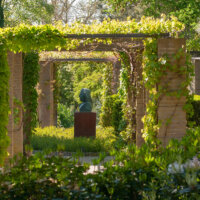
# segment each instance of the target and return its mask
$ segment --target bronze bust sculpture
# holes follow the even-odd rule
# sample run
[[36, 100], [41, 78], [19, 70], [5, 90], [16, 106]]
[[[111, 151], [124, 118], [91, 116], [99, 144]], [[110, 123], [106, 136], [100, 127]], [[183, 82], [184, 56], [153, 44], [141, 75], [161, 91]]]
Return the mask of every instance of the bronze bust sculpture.
[[81, 89], [81, 91], [79, 97], [80, 99], [83, 103], [80, 104], [79, 108], [80, 112], [91, 112], [92, 110], [92, 101], [90, 93], [90, 90], [86, 88], [85, 88]]

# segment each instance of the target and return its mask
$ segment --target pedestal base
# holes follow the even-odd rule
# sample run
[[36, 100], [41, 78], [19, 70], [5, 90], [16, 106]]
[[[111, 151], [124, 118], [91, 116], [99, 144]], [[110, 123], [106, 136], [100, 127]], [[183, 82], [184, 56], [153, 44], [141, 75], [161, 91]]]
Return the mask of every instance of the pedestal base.
[[96, 113], [90, 112], [76, 112], [74, 115], [74, 137], [96, 137]]

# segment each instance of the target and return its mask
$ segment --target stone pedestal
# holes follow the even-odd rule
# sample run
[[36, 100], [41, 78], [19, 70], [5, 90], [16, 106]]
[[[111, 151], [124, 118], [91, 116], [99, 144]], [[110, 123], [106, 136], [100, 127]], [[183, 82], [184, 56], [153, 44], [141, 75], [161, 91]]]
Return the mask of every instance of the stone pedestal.
[[74, 137], [96, 137], [96, 113], [90, 112], [76, 112], [74, 115]]

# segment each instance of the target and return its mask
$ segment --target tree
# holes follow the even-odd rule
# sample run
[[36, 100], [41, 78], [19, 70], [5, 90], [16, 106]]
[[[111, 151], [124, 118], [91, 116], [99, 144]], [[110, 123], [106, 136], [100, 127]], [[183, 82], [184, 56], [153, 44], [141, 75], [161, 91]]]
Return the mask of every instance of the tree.
[[87, 24], [92, 22], [90, 21], [97, 20], [102, 21], [103, 17], [105, 13], [103, 13], [103, 0], [50, 0], [51, 3], [54, 8], [54, 14], [52, 20], [52, 22], [61, 20], [64, 24], [73, 22], [74, 21], [79, 21]]
[[171, 15], [175, 16], [182, 22], [186, 25], [186, 31], [188, 32], [193, 31], [193, 30], [199, 21], [200, 19], [200, 0], [175, 0], [177, 1], [171, 0], [105, 0], [105, 2], [113, 9], [111, 10], [119, 13], [120, 12], [122, 16], [123, 14], [121, 13], [126, 12], [131, 6], [134, 13], [137, 8], [141, 9], [140, 10], [142, 14], [146, 16], [152, 16], [158, 18], [163, 14], [167, 16], [171, 16]]
[[4, 1], [3, 6], [4, 13], [5, 17], [5, 25], [8, 26], [14, 26], [20, 23], [33, 24], [43, 24], [50, 23], [51, 21], [51, 17], [53, 13], [53, 6], [46, 1], [48, 0], [1, 0]]
[[61, 21], [66, 24], [67, 23], [73, 20], [71, 16], [70, 17], [71, 9], [72, 11], [74, 4], [78, 1], [76, 0], [50, 0], [50, 2], [54, 9], [53, 17], [52, 18], [52, 22], [57, 21]]

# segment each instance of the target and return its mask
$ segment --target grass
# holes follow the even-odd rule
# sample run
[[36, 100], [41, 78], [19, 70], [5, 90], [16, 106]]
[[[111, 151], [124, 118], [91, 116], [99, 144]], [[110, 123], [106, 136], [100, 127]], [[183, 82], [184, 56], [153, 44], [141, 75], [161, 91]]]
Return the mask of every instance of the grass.
[[113, 143], [116, 139], [116, 138], [113, 133], [113, 131], [114, 131], [112, 127], [104, 128], [97, 126], [96, 137], [97, 138], [86, 138], [84, 137], [74, 138], [74, 128], [67, 128], [67, 129], [50, 126], [50, 127], [41, 128], [37, 128], [35, 129], [35, 133], [32, 137], [31, 140], [31, 144], [34, 150], [50, 150], [57, 151], [78, 152], [108, 152], [112, 149]]

